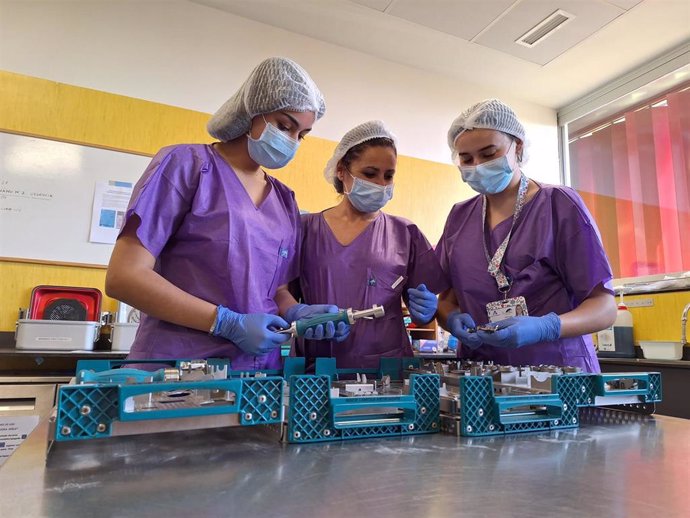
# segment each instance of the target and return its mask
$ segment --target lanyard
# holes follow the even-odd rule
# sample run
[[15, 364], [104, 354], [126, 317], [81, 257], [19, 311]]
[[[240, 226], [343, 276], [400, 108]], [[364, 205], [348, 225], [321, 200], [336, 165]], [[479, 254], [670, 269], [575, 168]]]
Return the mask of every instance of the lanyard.
[[528, 188], [529, 182], [526, 176], [522, 173], [518, 191], [515, 209], [510, 230], [508, 234], [496, 251], [492, 259], [489, 254], [485, 229], [486, 229], [486, 216], [487, 200], [486, 195], [483, 196], [482, 203], [482, 235], [485, 255], [488, 263], [488, 272], [496, 281], [499, 291], [506, 296], [512, 285], [512, 280], [501, 270], [501, 265], [515, 225], [524, 205]]

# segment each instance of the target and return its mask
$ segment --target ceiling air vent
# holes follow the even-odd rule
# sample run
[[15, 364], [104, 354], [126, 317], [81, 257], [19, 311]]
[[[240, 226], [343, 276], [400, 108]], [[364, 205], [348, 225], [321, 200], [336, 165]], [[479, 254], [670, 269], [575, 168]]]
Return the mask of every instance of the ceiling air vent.
[[538, 43], [542, 41], [576, 17], [576, 16], [562, 10], [557, 10], [515, 41], [518, 44], [529, 48], [533, 47]]

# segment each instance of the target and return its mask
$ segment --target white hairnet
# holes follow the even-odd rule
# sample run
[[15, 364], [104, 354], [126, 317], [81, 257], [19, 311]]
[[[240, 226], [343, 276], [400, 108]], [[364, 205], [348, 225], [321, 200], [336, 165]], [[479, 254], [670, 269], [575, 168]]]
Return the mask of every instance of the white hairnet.
[[324, 176], [329, 183], [333, 184], [336, 174], [337, 165], [349, 150], [355, 146], [372, 139], [381, 138], [387, 138], [392, 140], [397, 149], [397, 138], [386, 126], [382, 121], [374, 120], [360, 124], [346, 133], [341, 140], [335, 150], [333, 155], [327, 164], [324, 170]]
[[448, 144], [455, 158], [455, 143], [457, 139], [464, 131], [476, 129], [476, 128], [497, 130], [508, 134], [519, 139], [524, 143], [525, 141], [525, 130], [512, 109], [508, 106], [497, 99], [489, 99], [478, 103], [466, 110], [454, 120], [448, 132]]
[[212, 117], [207, 124], [207, 129], [210, 135], [224, 142], [232, 140], [250, 131], [252, 118], [258, 115], [284, 110], [303, 112], [315, 111], [317, 121], [325, 112], [325, 103], [321, 93], [307, 72], [292, 60], [279, 57], [273, 57], [265, 60], [256, 67], [242, 86]]

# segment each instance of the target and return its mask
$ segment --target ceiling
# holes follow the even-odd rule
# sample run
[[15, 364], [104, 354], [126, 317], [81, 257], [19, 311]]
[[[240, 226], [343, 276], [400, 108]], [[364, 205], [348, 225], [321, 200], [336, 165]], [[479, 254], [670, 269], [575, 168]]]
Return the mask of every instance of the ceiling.
[[[191, 0], [193, 2], [412, 67], [494, 89], [503, 85], [516, 97], [552, 108], [560, 108], [667, 51], [690, 40], [690, 0]], [[569, 20], [530, 48], [515, 42], [545, 19], [560, 10]]]

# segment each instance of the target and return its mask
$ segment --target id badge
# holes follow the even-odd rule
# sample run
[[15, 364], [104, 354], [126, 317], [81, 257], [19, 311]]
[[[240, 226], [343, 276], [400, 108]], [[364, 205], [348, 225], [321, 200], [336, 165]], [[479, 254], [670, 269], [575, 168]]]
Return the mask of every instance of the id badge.
[[488, 319], [490, 323], [498, 322], [505, 319], [518, 316], [528, 316], [528, 312], [525, 298], [523, 296], [519, 296], [502, 300], [491, 302], [486, 305]]

